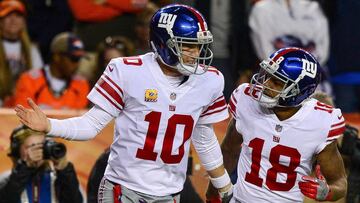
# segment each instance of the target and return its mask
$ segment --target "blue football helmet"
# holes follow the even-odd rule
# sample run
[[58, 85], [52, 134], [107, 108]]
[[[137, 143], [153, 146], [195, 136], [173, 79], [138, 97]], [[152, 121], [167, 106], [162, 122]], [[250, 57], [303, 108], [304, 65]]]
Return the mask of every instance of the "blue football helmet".
[[[295, 107], [300, 105], [313, 94], [319, 83], [321, 78], [321, 69], [320, 65], [313, 55], [303, 49], [292, 47], [283, 48], [275, 52], [267, 59], [263, 60], [260, 64], [260, 71], [252, 77], [250, 84], [250, 91], [253, 92], [252, 97], [256, 100], [263, 106], [267, 108], [280, 107]], [[267, 83], [270, 78], [274, 78], [280, 81], [284, 84], [282, 90], [276, 90], [268, 86]], [[266, 94], [267, 91], [277, 92], [276, 96], [272, 97]]]
[[[198, 11], [191, 7], [185, 5], [173, 4], [158, 10], [153, 16], [150, 23], [150, 44], [151, 48], [159, 57], [162, 63], [163, 63], [170, 67], [174, 68], [184, 75], [197, 74], [205, 73], [212, 61], [213, 54], [209, 47], [209, 46], [213, 41], [213, 37], [207, 26], [204, 18]], [[199, 54], [194, 55], [183, 53], [183, 46], [188, 46], [192, 47], [197, 46], [199, 49]], [[191, 58], [190, 62], [184, 61], [184, 57]]]

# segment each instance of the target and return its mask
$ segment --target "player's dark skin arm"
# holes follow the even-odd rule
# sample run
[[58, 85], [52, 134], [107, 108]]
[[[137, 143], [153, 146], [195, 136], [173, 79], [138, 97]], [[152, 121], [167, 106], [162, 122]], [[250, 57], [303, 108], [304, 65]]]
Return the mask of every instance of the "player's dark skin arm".
[[332, 199], [334, 201], [339, 199], [345, 196], [346, 195], [347, 187], [347, 181], [346, 174], [343, 161], [341, 156], [338, 150], [336, 142], [332, 142], [332, 143], [325, 147], [324, 150], [319, 153], [317, 157], [317, 161], [320, 166], [321, 171], [325, 178], [333, 194]]
[[243, 141], [242, 136], [242, 135], [237, 132], [235, 125], [235, 120], [231, 119], [227, 128], [226, 136], [225, 137], [221, 145], [221, 148], [222, 152], [224, 161], [224, 165], [228, 172], [230, 173], [235, 169], [238, 162], [241, 149], [241, 145]]
[[[241, 147], [242, 141], [243, 143], [242, 135], [239, 134], [236, 129], [235, 124], [235, 120], [231, 119], [229, 123], [227, 128], [226, 135], [221, 145], [221, 150], [223, 155], [224, 165], [224, 166], [229, 173], [231, 173], [235, 168], [237, 164], [239, 158]], [[210, 184], [209, 185], [206, 194], [207, 198], [209, 198], [217, 195], [218, 194], [216, 189]]]

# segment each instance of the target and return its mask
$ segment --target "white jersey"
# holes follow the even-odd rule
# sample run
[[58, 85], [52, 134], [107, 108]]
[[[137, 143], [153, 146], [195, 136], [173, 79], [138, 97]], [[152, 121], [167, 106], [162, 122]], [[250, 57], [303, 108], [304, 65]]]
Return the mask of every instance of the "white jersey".
[[104, 176], [109, 180], [127, 187], [136, 191], [157, 196], [163, 196], [181, 192], [185, 180], [191, 135], [196, 124], [209, 124], [221, 121], [228, 117], [227, 107], [223, 94], [224, 80], [222, 74], [214, 68], [210, 68], [207, 72], [201, 75], [192, 75], [177, 88], [172, 88], [159, 66], [153, 53], [150, 53], [136, 57], [112, 59], [104, 73], [90, 93], [88, 97], [91, 101], [115, 117], [115, 133], [107, 168]]
[[232, 94], [229, 104], [230, 111], [236, 121], [236, 129], [243, 137], [243, 142], [238, 165], [238, 177], [237, 182], [234, 188], [234, 198], [241, 202], [279, 202], [283, 203], [292, 202], [303, 202], [303, 196], [299, 189], [298, 184], [302, 176], [310, 174], [314, 163], [314, 155], [318, 154], [329, 144], [335, 140], [341, 135], [345, 128], [345, 122], [340, 110], [319, 102], [314, 99], [307, 101], [294, 116], [281, 122], [271, 111], [260, 106], [258, 102], [251, 98], [249, 84], [242, 84]]

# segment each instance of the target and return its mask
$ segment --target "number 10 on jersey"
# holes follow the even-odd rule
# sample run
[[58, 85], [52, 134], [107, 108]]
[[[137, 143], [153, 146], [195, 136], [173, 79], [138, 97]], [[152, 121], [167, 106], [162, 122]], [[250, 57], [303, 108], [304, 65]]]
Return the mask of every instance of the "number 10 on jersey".
[[[167, 164], [173, 164], [180, 163], [184, 155], [184, 144], [191, 136], [193, 130], [194, 122], [193, 118], [189, 115], [173, 114], [168, 120], [166, 129], [163, 141], [160, 157], [163, 162]], [[145, 121], [149, 122], [149, 125], [145, 140], [144, 146], [141, 150], [140, 148], [137, 150], [136, 157], [142, 159], [156, 161], [158, 153], [154, 151], [155, 143], [157, 140], [161, 117], [161, 112], [152, 111], [145, 116]], [[179, 147], [178, 154], [174, 155], [172, 154], [173, 148], [173, 144], [176, 133], [176, 129], [177, 125], [184, 125], [183, 139], [182, 143]]]

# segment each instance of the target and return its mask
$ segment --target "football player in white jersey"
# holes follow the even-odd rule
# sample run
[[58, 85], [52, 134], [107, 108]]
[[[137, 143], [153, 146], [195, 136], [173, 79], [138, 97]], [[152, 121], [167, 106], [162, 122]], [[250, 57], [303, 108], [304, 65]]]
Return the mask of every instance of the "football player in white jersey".
[[223, 197], [232, 194], [232, 186], [229, 176], [223, 166], [223, 161], [219, 144], [213, 130], [212, 124], [228, 118], [227, 106], [223, 95], [224, 81], [222, 74], [210, 65], [213, 55], [209, 47], [213, 40], [212, 34], [208, 29], [205, 21], [201, 14], [191, 7], [177, 4], [165, 7], [156, 12], [152, 18], [150, 26], [150, 44], [153, 52], [134, 57], [118, 58], [111, 60], [103, 74], [88, 96], [95, 106], [82, 116], [63, 120], [48, 119], [42, 111], [29, 99], [32, 110], [26, 109], [19, 105], [15, 109], [22, 123], [35, 130], [71, 140], [90, 140], [107, 124], [115, 118], [115, 125], [114, 138], [107, 167], [100, 187], [98, 196], [99, 202], [163, 202], [179, 202], [179, 192], [182, 190], [186, 175], [188, 153], [191, 139], [204, 167], [208, 172], [210, 179]]
[[[224, 165], [228, 171], [234, 170], [237, 164], [238, 179], [234, 187], [233, 197], [230, 202], [254, 202], [258, 203], [269, 202], [281, 203], [294, 202], [303, 202], [304, 195], [310, 198], [320, 201], [335, 201], [345, 196], [347, 188], [347, 181], [342, 159], [337, 148], [336, 139], [341, 135], [345, 128], [345, 122], [340, 110], [310, 98], [314, 92], [320, 79], [320, 65], [312, 55], [302, 49], [294, 48], [285, 48], [279, 50], [260, 63], [260, 72], [254, 75], [250, 83], [242, 84], [233, 92], [229, 104], [229, 109], [233, 117], [229, 123], [226, 135], [221, 146], [224, 158]], [[315, 162], [320, 165], [320, 170], [316, 170], [316, 177], [310, 177]], [[207, 192], [208, 199], [214, 199], [210, 185]]]

